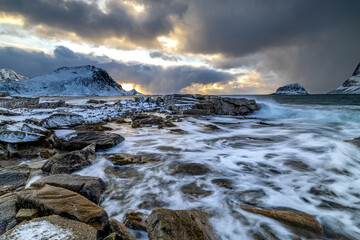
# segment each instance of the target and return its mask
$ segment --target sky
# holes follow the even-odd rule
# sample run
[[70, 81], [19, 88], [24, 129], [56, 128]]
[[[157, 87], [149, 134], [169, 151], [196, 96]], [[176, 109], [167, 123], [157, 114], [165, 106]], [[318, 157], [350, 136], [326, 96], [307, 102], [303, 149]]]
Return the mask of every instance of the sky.
[[144, 93], [152, 94], [175, 93], [226, 94], [267, 94], [286, 84], [298, 82], [310, 93], [326, 93], [338, 87], [351, 75], [360, 60], [360, 0], [130, 0], [0, 0], [0, 68], [9, 68], [24, 76], [33, 77], [44, 74], [65, 66], [93, 65], [107, 70], [112, 78], [128, 90], [134, 88]]

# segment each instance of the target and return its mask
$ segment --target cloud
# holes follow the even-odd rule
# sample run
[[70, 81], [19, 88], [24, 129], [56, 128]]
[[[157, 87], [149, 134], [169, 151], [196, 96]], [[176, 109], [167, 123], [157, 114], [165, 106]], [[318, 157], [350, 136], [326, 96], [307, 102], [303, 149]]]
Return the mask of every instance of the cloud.
[[113, 60], [105, 56], [98, 56], [91, 54], [83, 54], [77, 53], [63, 46], [58, 46], [52, 55], [36, 51], [28, 51], [23, 49], [11, 47], [0, 47], [0, 68], [9, 68], [14, 70], [24, 76], [33, 77], [50, 72], [63, 66], [95, 65], [108, 71], [115, 81], [122, 82], [130, 82], [139, 85], [148, 92], [155, 93], [174, 93], [179, 92], [184, 88], [189, 87], [192, 83], [200, 84], [223, 83], [235, 79], [235, 76], [229, 73], [214, 70], [203, 67], [181, 66], [162, 67], [154, 65], [137, 63], [136, 62], [128, 63]]
[[151, 51], [149, 54], [150, 57], [153, 58], [158, 58], [162, 59], [166, 61], [173, 61], [177, 62], [181, 60], [181, 57], [177, 56], [169, 55], [164, 53], [160, 51]]
[[[161, 35], [166, 35], [173, 30], [173, 21], [183, 16], [187, 9], [187, 6], [179, 1], [153, 0], [155, 1], [125, 1], [109, 0], [105, 2], [105, 8], [102, 10], [96, 1], [60, 0], [52, 0], [48, 1], [38, 0], [2, 0], [0, 3], [0, 9], [8, 14], [21, 15], [25, 20], [25, 27], [29, 29], [34, 29], [38, 26], [45, 26], [50, 31], [57, 29], [61, 31], [70, 32], [83, 39], [95, 43], [103, 43], [107, 40], [116, 39], [126, 39], [133, 44], [138, 42], [137, 46], [151, 45], [156, 38]], [[139, 5], [145, 9], [141, 12], [137, 12], [136, 8]]]

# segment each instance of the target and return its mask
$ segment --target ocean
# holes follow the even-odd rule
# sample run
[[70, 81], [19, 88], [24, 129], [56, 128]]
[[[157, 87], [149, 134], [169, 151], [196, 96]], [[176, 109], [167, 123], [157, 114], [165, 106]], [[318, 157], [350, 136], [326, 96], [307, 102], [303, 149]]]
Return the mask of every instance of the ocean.
[[[172, 131], [166, 128], [160, 129], [154, 127], [132, 128], [128, 125], [120, 125], [109, 123], [115, 133], [121, 134], [126, 140], [117, 146], [99, 153], [94, 165], [82, 170], [78, 174], [101, 177], [110, 183], [101, 204], [112, 218], [122, 220], [127, 211], [139, 211], [147, 215], [156, 207], [175, 209], [200, 209], [211, 213], [211, 222], [217, 234], [223, 239], [294, 239], [298, 235], [306, 239], [314, 237], [297, 231], [275, 220], [243, 210], [237, 206], [243, 204], [270, 209], [290, 209], [311, 214], [322, 224], [325, 234], [323, 239], [360, 239], [360, 148], [348, 141], [360, 136], [360, 96], [352, 95], [324, 95], [290, 96], [255, 95], [253, 96], [232, 96], [255, 99], [261, 106], [261, 110], [247, 116], [214, 116], [188, 117], [180, 122], [175, 122], [177, 131]], [[161, 160], [139, 165], [115, 166], [104, 157], [109, 153], [153, 154]], [[205, 165], [209, 170], [207, 174], [197, 175], [175, 174], [175, 169], [181, 163], [199, 163]], [[147, 239], [146, 233], [134, 232], [139, 239]]]

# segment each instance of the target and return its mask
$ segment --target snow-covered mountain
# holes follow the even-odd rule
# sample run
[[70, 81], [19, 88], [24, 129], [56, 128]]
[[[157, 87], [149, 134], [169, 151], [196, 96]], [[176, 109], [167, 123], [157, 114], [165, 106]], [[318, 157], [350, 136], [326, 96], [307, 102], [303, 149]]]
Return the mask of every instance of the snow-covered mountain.
[[359, 63], [356, 68], [354, 72], [351, 77], [344, 82], [341, 86], [334, 90], [328, 93], [329, 94], [360, 94], [360, 63]]
[[134, 95], [134, 92], [127, 92], [117, 83], [111, 78], [105, 70], [88, 65], [84, 66], [72, 67], [63, 67], [58, 69], [53, 72], [40, 76], [22, 81], [0, 82], [0, 92], [7, 92], [14, 96], [111, 96]]
[[289, 84], [282, 87], [279, 87], [274, 94], [275, 95], [306, 95], [308, 94], [306, 90], [298, 83], [292, 83], [294, 84]]
[[3, 82], [16, 81], [28, 79], [28, 78], [16, 73], [16, 72], [10, 69], [0, 69], [0, 82]]

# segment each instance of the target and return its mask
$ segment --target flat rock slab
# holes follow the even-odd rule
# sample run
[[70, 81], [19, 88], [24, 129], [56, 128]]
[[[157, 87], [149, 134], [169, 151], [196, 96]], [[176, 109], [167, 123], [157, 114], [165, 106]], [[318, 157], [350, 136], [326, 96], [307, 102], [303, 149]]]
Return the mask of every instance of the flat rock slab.
[[316, 218], [309, 214], [303, 212], [291, 210], [284, 210], [266, 209], [258, 208], [247, 205], [240, 205], [240, 207], [244, 210], [271, 218], [284, 223], [288, 225], [300, 228], [311, 231], [317, 233], [322, 233], [323, 231], [321, 224], [316, 220]]
[[40, 125], [45, 128], [60, 128], [76, 126], [81, 124], [84, 123], [84, 117], [78, 114], [72, 113], [63, 112], [65, 113], [57, 113], [50, 116], [44, 119], [40, 122]]
[[17, 212], [16, 217], [17, 221], [20, 222], [27, 221], [35, 218], [38, 217], [39, 211], [36, 209], [28, 209], [22, 208]]
[[10, 239], [15, 240], [45, 240], [49, 239], [74, 240], [98, 240], [98, 233], [96, 229], [84, 223], [64, 218], [57, 215], [45, 216], [47, 217], [36, 218], [30, 221], [26, 221], [20, 224], [0, 237], [0, 240], [6, 240]]
[[84, 131], [80, 132], [77, 132], [67, 135], [61, 142], [62, 147], [67, 150], [76, 150], [81, 149], [87, 146], [92, 143], [96, 143], [96, 149], [104, 149], [113, 147], [125, 140], [121, 135], [107, 132], [91, 131]]
[[99, 230], [104, 230], [108, 223], [108, 217], [105, 210], [81, 195], [75, 192], [66, 189], [45, 184], [42, 188], [29, 188], [20, 192], [18, 195], [19, 205], [23, 208], [35, 208], [39, 210], [41, 214], [46, 215], [51, 214], [55, 214], [80, 221], [88, 224]]
[[26, 132], [22, 131], [12, 131], [6, 130], [0, 132], [0, 142], [7, 143], [14, 143], [12, 144], [19, 143], [28, 143], [37, 142], [44, 138], [45, 136], [41, 134], [35, 133]]
[[2, 168], [4, 167], [0, 167], [0, 196], [6, 193], [11, 192], [17, 190], [21, 190], [25, 187], [27, 179], [29, 178], [30, 173], [30, 169], [28, 165], [21, 165]]
[[175, 210], [160, 208], [156, 208], [149, 216], [146, 221], [147, 226], [148, 236], [150, 240], [180, 240], [216, 240], [220, 239], [214, 232], [208, 220], [208, 216], [206, 213], [199, 211], [179, 210]]
[[119, 166], [135, 164], [145, 164], [145, 163], [161, 161], [162, 159], [160, 155], [151, 153], [145, 153], [131, 154], [127, 154], [124, 153], [120, 154], [113, 154], [108, 157], [111, 162], [115, 165]]
[[56, 174], [46, 177], [42, 178], [38, 180], [31, 185], [33, 187], [40, 187], [45, 184], [48, 184], [54, 186], [65, 188], [78, 193], [95, 203], [98, 204], [102, 193], [105, 190], [106, 186], [105, 182], [100, 178], [94, 177], [84, 176], [69, 174]]
[[68, 153], [62, 154], [58, 154], [52, 157], [46, 162], [44, 164], [41, 169], [45, 172], [52, 173], [50, 174], [70, 173], [81, 170], [86, 167], [91, 165], [95, 159], [95, 142], [86, 147], [81, 150], [73, 151]]
[[4, 233], [14, 227], [17, 223], [16, 217], [17, 211], [17, 197], [14, 193], [10, 193], [0, 197], [0, 235]]

